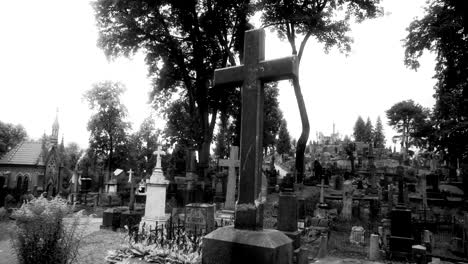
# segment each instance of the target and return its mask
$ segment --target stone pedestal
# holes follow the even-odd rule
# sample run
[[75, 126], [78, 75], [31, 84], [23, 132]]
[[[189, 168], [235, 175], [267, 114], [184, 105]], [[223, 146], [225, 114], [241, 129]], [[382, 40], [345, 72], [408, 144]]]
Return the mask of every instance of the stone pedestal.
[[265, 264], [292, 264], [292, 240], [280, 231], [268, 229], [258, 230], [259, 231], [236, 229], [230, 225], [226, 227], [220, 228], [205, 236], [203, 240], [203, 249], [202, 264], [244, 264], [248, 263]]
[[160, 167], [156, 166], [153, 172], [147, 185], [146, 199], [145, 210], [145, 214], [140, 223], [140, 226], [145, 225], [145, 227], [154, 227], [165, 224], [171, 215], [165, 213], [166, 199], [166, 188], [170, 182], [164, 178], [163, 173]]

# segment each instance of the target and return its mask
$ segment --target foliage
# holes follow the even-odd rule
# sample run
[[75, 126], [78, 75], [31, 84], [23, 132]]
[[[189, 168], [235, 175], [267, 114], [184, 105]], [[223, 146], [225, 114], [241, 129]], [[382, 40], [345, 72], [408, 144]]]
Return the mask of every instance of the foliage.
[[376, 126], [374, 131], [373, 138], [374, 147], [381, 148], [385, 147], [385, 136], [384, 134], [382, 122], [380, 117], [379, 115], [376, 122]]
[[279, 131], [277, 146], [277, 152], [280, 154], [288, 154], [291, 150], [291, 138], [289, 133], [287, 129], [287, 123], [285, 119], [281, 120], [281, 125]]
[[127, 153], [124, 153], [126, 157], [125, 167], [129, 169], [131, 168], [135, 171], [136, 175], [143, 175], [144, 172], [151, 173], [156, 163], [156, 158], [153, 153], [157, 150], [158, 145], [158, 141], [162, 133], [161, 129], [157, 129], [153, 117], [147, 117], [140, 126], [139, 130], [134, 133], [128, 137], [127, 144]]
[[[279, 107], [278, 94], [279, 96], [279, 90], [276, 82], [264, 84], [264, 96], [265, 94], [263, 112], [264, 119], [263, 130], [263, 147], [266, 151], [269, 148], [273, 148], [276, 144], [276, 137], [277, 137], [283, 116], [281, 109]], [[224, 132], [225, 133], [222, 137], [226, 146], [231, 145], [239, 146], [240, 142], [240, 119], [241, 113], [240, 90], [233, 89], [233, 90], [226, 94], [230, 98], [226, 100], [233, 102], [233, 105], [224, 105], [225, 109], [222, 109], [220, 119], [222, 124], [224, 118], [227, 118], [226, 123], [229, 123], [226, 130], [222, 130], [222, 126], [219, 132]], [[228, 153], [224, 155], [230, 155]]]
[[72, 212], [72, 208], [67, 205], [66, 201], [59, 198], [55, 198], [49, 201], [45, 198], [40, 197], [34, 199], [29, 202], [24, 204], [17, 210], [12, 215], [16, 220], [17, 229], [13, 241], [14, 248], [18, 256], [19, 262], [23, 264], [32, 263], [53, 263], [62, 264], [75, 263], [81, 238], [81, 233], [78, 227], [79, 215], [74, 217], [74, 221], [70, 224], [65, 224], [64, 219], [65, 215]]
[[[129, 56], [140, 50], [145, 53], [149, 71], [149, 75], [153, 80], [153, 89], [150, 100], [158, 110], [167, 110], [172, 103], [171, 99], [174, 94], [180, 96], [177, 109], [183, 108], [197, 125], [193, 127], [196, 134], [188, 133], [189, 138], [176, 137], [176, 140], [184, 139], [201, 150], [200, 159], [202, 163], [207, 163], [214, 128], [220, 101], [224, 94], [209, 91], [213, 77], [214, 69], [236, 64], [235, 50], [240, 50], [244, 31], [247, 26], [247, 19], [253, 12], [248, 1], [223, 1], [219, 0], [207, 1], [180, 1], [176, 0], [164, 1], [135, 0], [123, 1], [99, 0], [94, 3], [94, 7], [99, 33], [98, 45], [103, 49], [108, 57], [114, 58], [122, 55]], [[169, 115], [170, 118], [184, 118], [183, 116]], [[173, 119], [168, 122], [177, 123]], [[187, 142], [177, 142], [185, 145]]]
[[[350, 31], [349, 20], [353, 15], [358, 23], [368, 18], [373, 18], [379, 15], [380, 11], [378, 7], [379, 0], [333, 0], [329, 1], [323, 0], [313, 0], [305, 1], [299, 0], [291, 1], [261, 0], [258, 5], [262, 9], [263, 13], [261, 19], [265, 27], [272, 26], [277, 32], [280, 39], [287, 39], [291, 47], [292, 54], [297, 56], [300, 63], [304, 49], [308, 40], [312, 35], [320, 43], [324, 43], [325, 52], [336, 45], [340, 51], [349, 52], [352, 39], [346, 34]], [[306, 109], [302, 94], [299, 78], [292, 80], [301, 118], [302, 124], [302, 132], [296, 147], [296, 168], [298, 175], [298, 181], [302, 181], [304, 170], [304, 154], [310, 130]], [[296, 43], [296, 38], [298, 34], [304, 36], [301, 42], [298, 50]]]
[[388, 124], [398, 131], [400, 133], [401, 145], [407, 152], [409, 147], [413, 145], [417, 146], [421, 146], [421, 142], [430, 135], [422, 133], [422, 131], [426, 131], [428, 119], [430, 114], [429, 109], [427, 109], [418, 104], [415, 104], [413, 100], [409, 100], [405, 101], [402, 101], [395, 104], [389, 109], [385, 112], [389, 121]]
[[276, 144], [276, 138], [278, 134], [281, 125], [281, 121], [283, 118], [283, 114], [279, 106], [278, 96], [279, 94], [279, 90], [276, 82], [265, 84], [264, 91], [265, 95], [264, 108], [263, 114], [264, 113], [263, 138], [263, 147], [266, 149], [272, 147]]
[[360, 142], [365, 142], [366, 136], [366, 126], [364, 121], [361, 116], [358, 116], [358, 118], [355, 123], [353, 135], [354, 135], [355, 141]]
[[120, 97], [126, 88], [120, 83], [116, 83], [109, 81], [106, 81], [94, 84], [92, 89], [85, 92], [83, 98], [88, 102], [90, 109], [94, 111], [88, 123], [88, 130], [90, 133], [89, 145], [94, 154], [98, 156], [106, 156], [108, 164], [108, 171], [112, 171], [114, 162], [113, 157], [114, 152], [121, 153], [125, 151], [117, 149], [120, 147], [122, 148], [125, 146], [127, 131], [130, 127], [129, 123], [124, 121], [127, 114], [127, 109], [120, 101]]
[[219, 130], [216, 136], [215, 137], [215, 147], [214, 152], [215, 156], [216, 156], [222, 159], [226, 158], [229, 156], [228, 145], [229, 147], [231, 141], [233, 140], [229, 138], [228, 121], [228, 116], [226, 115], [221, 115], [220, 117], [220, 121], [218, 124]]
[[[107, 262], [114, 263], [130, 258], [140, 258], [149, 263], [191, 264], [194, 263], [201, 263], [201, 248], [203, 235], [196, 236], [192, 233], [186, 232], [178, 227], [165, 226], [156, 230], [151, 230], [143, 226], [140, 232], [135, 232], [129, 229], [128, 243], [125, 247], [114, 251], [110, 251], [106, 259]], [[168, 228], [170, 229], [171, 235], [168, 235]], [[176, 232], [174, 228], [178, 230]]]
[[430, 51], [436, 54], [435, 77], [437, 81], [434, 88], [436, 103], [433, 110], [432, 119], [433, 125], [432, 137], [428, 138], [430, 147], [446, 155], [453, 164], [457, 158], [468, 159], [468, 87], [468, 40], [466, 36], [468, 32], [468, 8], [466, 1], [446, 0], [431, 0], [425, 9], [426, 13], [424, 17], [415, 19], [408, 28], [408, 34], [405, 40], [405, 64], [415, 70], [420, 66], [419, 59], [425, 51]]
[[64, 167], [74, 170], [76, 166], [79, 159], [83, 153], [84, 150], [81, 149], [78, 144], [74, 142], [71, 142], [67, 144], [68, 145], [64, 148], [63, 157], [63, 163]]
[[195, 147], [202, 137], [202, 131], [199, 126], [199, 115], [196, 113], [191, 113], [189, 104], [183, 99], [178, 99], [171, 104], [165, 111], [164, 109], [163, 117], [166, 121], [166, 126], [164, 130], [164, 134], [171, 144], [177, 143], [191, 148]]
[[0, 157], [5, 153], [27, 138], [27, 133], [23, 126], [20, 124], [16, 125], [9, 123], [5, 123], [1, 121], [0, 122]]
[[369, 117], [368, 117], [366, 121], [365, 126], [364, 142], [370, 143], [373, 142], [374, 129], [371, 121]]

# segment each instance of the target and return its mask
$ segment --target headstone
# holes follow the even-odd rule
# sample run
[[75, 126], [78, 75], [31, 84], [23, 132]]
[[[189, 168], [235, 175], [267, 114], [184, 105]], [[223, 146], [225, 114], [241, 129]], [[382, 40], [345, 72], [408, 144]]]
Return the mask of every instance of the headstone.
[[184, 202], [191, 203], [196, 202], [195, 196], [196, 188], [196, 183], [198, 180], [198, 176], [196, 172], [197, 170], [196, 159], [196, 155], [195, 150], [187, 150], [186, 172], [186, 201]]
[[293, 240], [293, 248], [295, 249], [299, 248], [300, 244], [300, 232], [298, 231], [297, 202], [297, 197], [295, 193], [288, 192], [284, 192], [279, 194], [278, 213], [278, 217], [277, 222], [278, 230], [283, 231], [287, 236]]
[[267, 82], [293, 78], [297, 81], [298, 64], [297, 57], [293, 56], [272, 61], [264, 61], [264, 45], [265, 33], [263, 29], [246, 31], [244, 41], [244, 65], [214, 71], [214, 89], [226, 85], [237, 86], [242, 83], [241, 94], [242, 98], [241, 135], [241, 147], [239, 193], [236, 207], [234, 227], [230, 226], [220, 228], [205, 236], [203, 241], [202, 262], [206, 264], [217, 263], [223, 263], [227, 264], [242, 263], [274, 264], [278, 263], [291, 264], [292, 260], [292, 241], [279, 230], [263, 229], [263, 199], [259, 199], [261, 196], [263, 144], [263, 103], [264, 99], [263, 84]]
[[236, 168], [238, 168], [240, 164], [238, 157], [239, 146], [231, 146], [230, 154], [230, 158], [227, 160], [219, 160], [219, 166], [226, 166], [229, 168], [228, 175], [227, 183], [226, 196], [225, 204], [224, 208], [228, 210], [235, 210], [235, 199], [236, 183], [237, 177]]
[[374, 261], [379, 259], [379, 255], [380, 251], [379, 246], [379, 236], [375, 234], [371, 234], [370, 236], [369, 255], [369, 260]]
[[185, 210], [185, 230], [188, 232], [193, 232], [199, 234], [203, 234], [208, 233], [214, 230], [215, 225], [214, 212], [214, 205], [210, 204], [202, 203], [195, 203], [186, 205]]
[[161, 155], [165, 154], [159, 145], [157, 151], [155, 151], [157, 162], [152, 174], [147, 184], [146, 199], [145, 210], [145, 214], [141, 222], [141, 226], [143, 223], [147, 227], [154, 227], [165, 224], [169, 218], [171, 214], [166, 214], [165, 210], [166, 204], [166, 189], [170, 182], [164, 178], [163, 172], [161, 168]]
[[325, 258], [328, 254], [328, 246], [327, 248], [328, 242], [328, 236], [326, 235], [322, 235], [320, 238], [319, 250], [318, 253], [317, 258], [320, 259]]

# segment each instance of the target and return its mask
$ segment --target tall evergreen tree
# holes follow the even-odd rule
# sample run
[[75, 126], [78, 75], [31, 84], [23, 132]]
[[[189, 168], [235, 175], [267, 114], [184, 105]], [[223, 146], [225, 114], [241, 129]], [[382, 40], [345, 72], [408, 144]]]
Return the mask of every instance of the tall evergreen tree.
[[368, 117], [366, 121], [365, 126], [364, 142], [367, 143], [371, 143], [373, 142], [373, 138], [374, 130], [373, 126], [369, 117]]
[[383, 148], [385, 145], [385, 137], [382, 122], [380, 116], [377, 117], [376, 125], [373, 138], [374, 147], [381, 148]]
[[361, 116], [358, 116], [358, 118], [355, 123], [353, 135], [354, 135], [355, 141], [364, 142], [365, 142], [366, 134], [366, 125], [364, 121]]
[[277, 152], [280, 154], [286, 154], [290, 152], [291, 150], [291, 138], [287, 128], [287, 123], [285, 119], [281, 120], [281, 125], [279, 131], [277, 146]]

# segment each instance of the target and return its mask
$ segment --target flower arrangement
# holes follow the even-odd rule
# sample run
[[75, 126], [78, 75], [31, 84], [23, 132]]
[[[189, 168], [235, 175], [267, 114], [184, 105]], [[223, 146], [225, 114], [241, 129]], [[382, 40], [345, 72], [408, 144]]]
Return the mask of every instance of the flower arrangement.
[[116, 250], [109, 251], [106, 260], [109, 263], [120, 263], [130, 258], [138, 258], [148, 263], [181, 264], [196, 264], [201, 263], [201, 248], [203, 236], [190, 232], [186, 232], [178, 227], [174, 228], [165, 226], [162, 226], [158, 229], [152, 230], [148, 229], [143, 226], [138, 232], [129, 232], [128, 243], [126, 247]]

